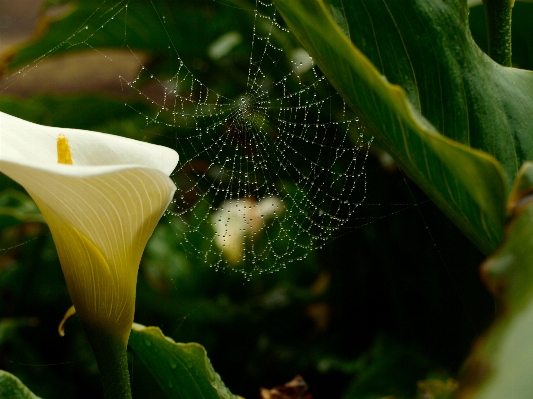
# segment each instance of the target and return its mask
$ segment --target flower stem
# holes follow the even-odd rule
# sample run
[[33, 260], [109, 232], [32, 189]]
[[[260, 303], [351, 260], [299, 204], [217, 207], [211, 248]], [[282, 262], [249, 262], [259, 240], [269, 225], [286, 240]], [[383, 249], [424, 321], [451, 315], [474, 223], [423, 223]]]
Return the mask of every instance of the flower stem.
[[127, 347], [121, 340], [111, 336], [101, 330], [93, 329], [85, 325], [84, 328], [98, 365], [104, 392], [104, 399], [132, 399], [130, 380], [127, 358]]
[[489, 56], [495, 61], [501, 65], [506, 66], [511, 66], [511, 32], [512, 10], [514, 4], [514, 0], [483, 0], [487, 23], [488, 38]]

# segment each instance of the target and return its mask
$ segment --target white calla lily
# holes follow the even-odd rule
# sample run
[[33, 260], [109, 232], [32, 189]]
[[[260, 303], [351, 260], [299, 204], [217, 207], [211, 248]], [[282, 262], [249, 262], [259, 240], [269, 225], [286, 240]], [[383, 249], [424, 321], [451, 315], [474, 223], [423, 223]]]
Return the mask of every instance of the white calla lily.
[[[164, 147], [102, 133], [40, 126], [0, 112], [0, 171], [22, 185], [32, 197], [42, 212], [51, 230], [72, 300], [85, 329], [101, 331], [126, 345], [133, 320], [136, 282], [139, 263], [146, 244], [153, 231], [172, 198], [176, 188], [169, 176], [177, 164], [178, 156], [174, 150]], [[61, 134], [67, 138], [66, 150], [71, 152], [73, 164], [58, 163], [58, 152], [65, 151], [57, 142]]]

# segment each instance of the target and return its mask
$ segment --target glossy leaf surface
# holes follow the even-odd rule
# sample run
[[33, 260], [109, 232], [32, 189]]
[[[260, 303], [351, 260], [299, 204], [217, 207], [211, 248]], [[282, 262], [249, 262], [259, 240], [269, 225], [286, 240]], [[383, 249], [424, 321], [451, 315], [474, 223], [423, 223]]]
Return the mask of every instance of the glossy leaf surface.
[[220, 377], [214, 370], [205, 350], [201, 345], [194, 343], [183, 344], [175, 342], [171, 339], [164, 336], [158, 327], [145, 327], [134, 323], [130, 337], [129, 344], [135, 353], [150, 370], [154, 377], [168, 397], [174, 399], [194, 399], [198, 398], [213, 399], [232, 399], [237, 398], [225, 386]]
[[11, 374], [5, 371], [0, 370], [0, 398], [7, 399], [40, 399], [32, 393], [18, 378]]

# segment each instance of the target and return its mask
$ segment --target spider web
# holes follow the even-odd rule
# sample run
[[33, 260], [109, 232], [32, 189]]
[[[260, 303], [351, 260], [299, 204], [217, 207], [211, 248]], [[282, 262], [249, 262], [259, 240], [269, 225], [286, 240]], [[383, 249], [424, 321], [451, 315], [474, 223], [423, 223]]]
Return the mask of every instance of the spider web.
[[[283, 49], [273, 38], [290, 34], [279, 22], [274, 7], [270, 2], [256, 1], [255, 5], [250, 57], [245, 91], [236, 98], [227, 97], [210, 89], [194, 76], [181, 60], [177, 71], [169, 80], [157, 82], [166, 86], [164, 102], [148, 123], [161, 123], [170, 128], [180, 128], [175, 137], [177, 153], [187, 154], [175, 176], [178, 192], [170, 220], [177, 219], [173, 224], [189, 252], [198, 252], [205, 261], [217, 268], [224, 266], [236, 267], [248, 275], [274, 270], [292, 261], [301, 259], [314, 249], [331, 239], [339, 227], [348, 221], [365, 196], [364, 162], [367, 154], [361, 126], [353, 115], [348, 115], [344, 103], [314, 66], [310, 57], [301, 50], [288, 60]], [[349, 138], [354, 130], [357, 138], [355, 144]], [[138, 80], [148, 71], [142, 68]], [[135, 80], [127, 84], [135, 87]]]
[[[245, 82], [228, 88], [219, 83], [205, 82], [185, 58], [167, 26], [169, 8], [151, 6], [168, 39], [165, 44], [173, 59], [172, 68], [162, 71], [140, 61], [140, 71], [134, 79], [120, 78], [125, 89], [153, 105], [151, 112], [126, 103], [144, 118], [147, 128], [158, 128], [161, 135], [172, 139], [172, 144], [181, 157], [173, 177], [177, 187], [177, 193], [166, 217], [179, 238], [184, 250], [217, 269], [228, 268], [242, 272], [248, 278], [278, 269], [303, 258], [335, 237], [341, 227], [350, 221], [366, 196], [365, 163], [371, 143], [357, 117], [353, 115], [304, 50], [296, 42], [269, 1], [256, 0], [250, 2], [230, 1], [221, 7], [236, 8], [248, 15], [249, 28], [227, 32], [216, 39], [206, 51], [212, 60], [224, 60], [240, 50], [248, 53], [248, 63], [231, 65], [227, 70], [230, 77], [242, 69]], [[97, 50], [91, 39], [103, 31], [119, 31], [120, 26], [115, 20], [128, 19], [128, 8], [136, 6], [133, 1], [102, 1], [100, 8], [67, 39], [42, 56], [43, 59], [68, 47], [81, 45]], [[131, 33], [123, 28], [124, 43]], [[157, 87], [157, 94], [151, 93], [146, 87]]]

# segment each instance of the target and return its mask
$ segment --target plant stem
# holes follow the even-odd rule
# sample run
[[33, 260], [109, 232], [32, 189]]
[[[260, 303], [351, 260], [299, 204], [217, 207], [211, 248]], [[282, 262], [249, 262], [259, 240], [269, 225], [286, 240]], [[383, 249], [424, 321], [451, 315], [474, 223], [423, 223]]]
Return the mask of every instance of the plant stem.
[[132, 399], [130, 380], [127, 358], [127, 347], [121, 340], [111, 336], [102, 330], [89, 328], [85, 324], [84, 328], [98, 365], [104, 392], [104, 399]]
[[489, 56], [495, 61], [501, 65], [506, 66], [511, 66], [511, 31], [512, 9], [514, 5], [514, 0], [483, 0], [487, 23], [488, 38]]

